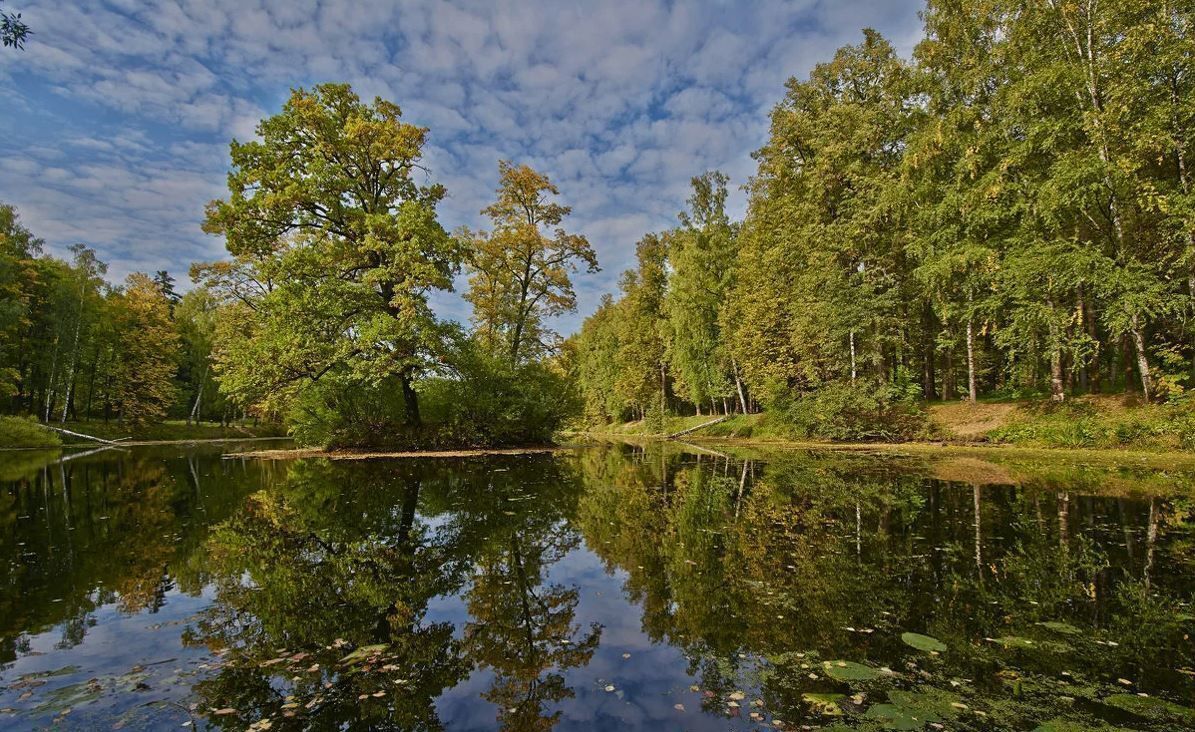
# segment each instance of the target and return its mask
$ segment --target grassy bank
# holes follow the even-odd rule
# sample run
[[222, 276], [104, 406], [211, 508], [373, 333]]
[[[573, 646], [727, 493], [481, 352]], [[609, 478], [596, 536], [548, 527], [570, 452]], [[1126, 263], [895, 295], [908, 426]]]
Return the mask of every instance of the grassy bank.
[[[1144, 404], [1130, 395], [1100, 395], [1074, 398], [1060, 405], [1043, 399], [1028, 400], [933, 403], [926, 405], [924, 427], [912, 443], [980, 444], [1017, 447], [1152, 451], [1195, 451], [1195, 405]], [[798, 442], [803, 443], [834, 442], [794, 433], [791, 427], [771, 414], [735, 415], [688, 435], [687, 440], [727, 439], [766, 443]], [[713, 419], [709, 416], [669, 417], [663, 425], [634, 422], [593, 428], [590, 433], [617, 436], [662, 436], [691, 428]]]
[[[127, 440], [138, 442], [181, 441], [285, 436], [285, 431], [277, 425], [234, 424], [224, 427], [217, 423], [188, 424], [180, 420], [139, 426], [135, 427], [117, 422], [68, 422], [61, 428], [107, 440]], [[25, 418], [5, 417], [0, 419], [0, 448], [54, 447], [59, 445], [96, 444], [88, 440], [67, 435], [59, 435]]]

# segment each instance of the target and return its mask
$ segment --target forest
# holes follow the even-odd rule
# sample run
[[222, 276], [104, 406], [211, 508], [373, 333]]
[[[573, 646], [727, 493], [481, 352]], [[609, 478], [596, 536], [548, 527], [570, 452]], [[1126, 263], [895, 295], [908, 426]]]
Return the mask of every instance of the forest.
[[[11, 207], [0, 208], [0, 392], [6, 412], [50, 422], [115, 420], [134, 425], [166, 419], [282, 422], [301, 442], [331, 446], [524, 444], [548, 441], [559, 428], [761, 411], [800, 437], [911, 439], [923, 433], [926, 402], [1034, 398], [1057, 403], [1084, 394], [1121, 393], [1183, 409], [1195, 369], [1195, 205], [1189, 163], [1195, 131], [1194, 10], [1181, 3], [1140, 0], [1105, 3], [931, 0], [923, 13], [924, 35], [908, 60], [872, 29], [801, 79], [793, 77], [773, 111], [741, 221], [727, 213], [732, 182], [718, 170], [698, 174], [675, 228], [642, 236], [635, 266], [574, 335], [561, 339], [552, 320], [577, 308], [573, 279], [599, 268], [591, 242], [566, 227], [567, 199], [545, 174], [515, 162], [501, 161], [486, 231], [445, 230], [436, 208], [447, 192], [422, 161], [429, 129], [406, 122], [394, 102], [361, 100], [346, 83], [295, 90], [281, 112], [262, 121], [252, 142], [232, 142], [227, 197], [209, 204], [203, 228], [226, 242], [228, 259], [192, 264], [184, 295], [168, 273], [136, 274], [115, 286], [93, 250], [76, 245], [68, 261], [49, 255]], [[429, 301], [464, 272], [472, 316], [467, 326], [437, 316]]]
[[928, 400], [1032, 397], [1062, 402], [1072, 395], [1133, 391], [1143, 401], [1181, 403], [1195, 367], [1195, 227], [1190, 160], [1195, 129], [1192, 11], [1189, 5], [1152, 0], [1099, 3], [940, 0], [927, 3], [923, 37], [908, 62], [873, 30], [814, 69], [806, 80], [792, 79], [771, 114], [770, 139], [756, 154], [757, 172], [745, 185], [749, 206], [742, 222], [726, 216], [727, 177], [713, 172], [694, 178], [691, 199], [676, 228], [642, 238], [637, 268], [623, 275], [619, 296], [607, 298], [573, 341], [586, 412], [592, 420], [615, 422], [669, 413], [708, 414], [765, 410], [804, 434], [866, 433], [871, 423], [887, 423], [896, 437], [916, 433], [919, 406]]

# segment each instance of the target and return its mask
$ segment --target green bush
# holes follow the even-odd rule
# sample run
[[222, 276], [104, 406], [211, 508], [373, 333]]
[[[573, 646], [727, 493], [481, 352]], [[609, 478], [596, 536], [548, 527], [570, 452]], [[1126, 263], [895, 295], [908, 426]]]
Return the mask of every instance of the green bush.
[[436, 433], [438, 442], [459, 446], [490, 447], [547, 444], [568, 419], [580, 411], [580, 403], [571, 385], [565, 376], [540, 363], [512, 365], [503, 358], [494, 356], [468, 341], [456, 349], [450, 358], [451, 374], [422, 382], [419, 387], [425, 420]]
[[0, 448], [50, 448], [60, 446], [61, 441], [57, 434], [39, 425], [35, 418], [31, 417], [0, 416]]
[[420, 447], [414, 441], [415, 436], [405, 425], [405, 409], [403, 403], [401, 385], [397, 378], [385, 380], [376, 384], [356, 383], [331, 378], [319, 381], [305, 389], [286, 414], [285, 421], [289, 431], [299, 444], [324, 446], [328, 448], [347, 447]]
[[794, 437], [843, 441], [907, 441], [923, 435], [926, 428], [926, 416], [915, 388], [903, 383], [848, 383], [830, 382], [809, 393], [798, 395], [786, 390], [774, 392], [766, 405], [769, 414], [781, 428], [790, 431]]
[[469, 339], [461, 339], [443, 359], [443, 372], [416, 383], [422, 427], [408, 427], [400, 383], [396, 378], [375, 384], [350, 383], [329, 378], [307, 388], [290, 409], [286, 419], [289, 430], [300, 444], [329, 447], [416, 449], [478, 448], [546, 444], [578, 408], [578, 401], [567, 379], [541, 363], [512, 365], [505, 359], [489, 354]]

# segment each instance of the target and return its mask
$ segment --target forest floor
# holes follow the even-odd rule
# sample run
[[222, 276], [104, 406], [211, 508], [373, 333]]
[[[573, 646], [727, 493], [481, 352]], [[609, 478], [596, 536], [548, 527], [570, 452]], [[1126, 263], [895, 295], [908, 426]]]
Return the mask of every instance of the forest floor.
[[[898, 444], [908, 446], [920, 444], [929, 445], [1015, 446], [1026, 448], [1124, 450], [1151, 452], [1179, 452], [1195, 450], [1195, 411], [1189, 405], [1143, 404], [1135, 394], [1075, 396], [1060, 405], [1043, 398], [997, 401], [980, 400], [976, 405], [963, 401], [926, 404], [926, 425], [919, 439]], [[684, 436], [687, 441], [698, 442], [710, 440], [776, 444], [855, 446], [795, 436], [766, 413], [732, 416], [727, 420]], [[586, 433], [595, 436], [628, 437], [659, 437], [697, 426], [711, 419], [709, 415], [668, 418], [663, 428], [640, 421], [601, 427]], [[875, 447], [874, 443], [861, 443], [860, 447]]]

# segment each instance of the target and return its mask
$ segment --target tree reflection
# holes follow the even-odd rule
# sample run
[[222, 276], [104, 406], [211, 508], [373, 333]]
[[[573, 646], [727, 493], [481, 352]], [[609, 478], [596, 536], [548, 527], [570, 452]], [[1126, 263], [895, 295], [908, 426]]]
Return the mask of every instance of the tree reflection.
[[[577, 588], [544, 581], [549, 567], [578, 545], [562, 519], [575, 499], [575, 482], [552, 461], [500, 466], [467, 463], [339, 465], [318, 461], [296, 463], [279, 485], [250, 497], [241, 513], [218, 528], [210, 543], [210, 564], [218, 575], [216, 602], [188, 636], [223, 656], [221, 672], [196, 685], [214, 724], [238, 728], [267, 721], [275, 728], [350, 726], [355, 729], [439, 729], [434, 700], [479, 665], [494, 670], [495, 680], [485, 698], [500, 706], [500, 716], [512, 729], [549, 728], [556, 717], [544, 708], [571, 695], [559, 671], [586, 663], [599, 641], [596, 628], [579, 638], [573, 620], [578, 597]], [[427, 620], [429, 602], [436, 597], [460, 594], [465, 588], [471, 620], [458, 637], [452, 624]]]
[[[585, 457], [591, 478], [578, 512], [578, 526], [609, 567], [625, 570], [627, 594], [643, 605], [645, 630], [654, 638], [682, 646], [700, 680], [708, 711], [739, 714], [729, 692], [750, 686], [771, 711], [788, 722], [818, 723], [821, 708], [804, 695], [860, 691], [834, 706], [862, 716], [870, 696], [891, 688], [942, 688], [967, 694], [989, 714], [973, 728], [1030, 728], [1054, 716], [1098, 725], [1098, 718], [1058, 700], [1085, 696], [1091, 703], [1125, 689], [1119, 678], [1133, 678], [1134, 690], [1163, 694], [1189, 686], [1180, 673], [1195, 661], [1189, 638], [1191, 583], [1177, 578], [1159, 579], [1153, 569], [1159, 526], [1191, 514], [1182, 501], [1102, 499], [1087, 495], [1042, 493], [1057, 486], [1057, 472], [1042, 489], [1029, 479], [1019, 486], [929, 480], [924, 464], [831, 454], [776, 456], [760, 467], [673, 454], [660, 469], [658, 455], [627, 458], [620, 449]], [[894, 669], [890, 682], [858, 686], [826, 677], [821, 661], [845, 659]], [[900, 641], [910, 631], [942, 639], [950, 652], [927, 656]], [[1038, 521], [1042, 504], [1057, 494], [1058, 516], [1054, 523]], [[1134, 554], [1127, 538], [1140, 536], [1148, 548]], [[1143, 620], [1152, 626], [1147, 633], [1132, 628]]]

